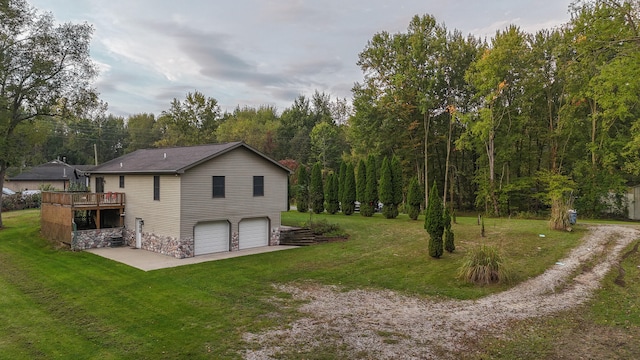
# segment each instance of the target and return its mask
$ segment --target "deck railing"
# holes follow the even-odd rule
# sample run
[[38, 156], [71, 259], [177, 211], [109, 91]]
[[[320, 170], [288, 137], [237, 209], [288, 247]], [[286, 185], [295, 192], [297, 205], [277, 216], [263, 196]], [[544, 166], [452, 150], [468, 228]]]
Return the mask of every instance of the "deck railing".
[[116, 192], [98, 193], [76, 192], [42, 192], [42, 202], [45, 203], [76, 207], [82, 207], [93, 206], [97, 207], [102, 206], [124, 206], [125, 202], [125, 194]]

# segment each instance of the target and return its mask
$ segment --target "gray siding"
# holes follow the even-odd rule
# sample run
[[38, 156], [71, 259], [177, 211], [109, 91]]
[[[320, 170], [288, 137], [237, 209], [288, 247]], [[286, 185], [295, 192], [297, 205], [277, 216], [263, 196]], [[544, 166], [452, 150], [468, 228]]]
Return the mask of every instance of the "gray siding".
[[[195, 224], [200, 221], [229, 220], [232, 224], [232, 231], [237, 233], [239, 220], [247, 218], [269, 217], [272, 229], [280, 226], [280, 212], [287, 210], [287, 172], [267, 160], [244, 148], [239, 148], [188, 170], [181, 178], [181, 222], [180, 237], [192, 237]], [[225, 198], [212, 198], [212, 176], [225, 176]], [[253, 176], [264, 176], [264, 196], [258, 197], [253, 197]]]

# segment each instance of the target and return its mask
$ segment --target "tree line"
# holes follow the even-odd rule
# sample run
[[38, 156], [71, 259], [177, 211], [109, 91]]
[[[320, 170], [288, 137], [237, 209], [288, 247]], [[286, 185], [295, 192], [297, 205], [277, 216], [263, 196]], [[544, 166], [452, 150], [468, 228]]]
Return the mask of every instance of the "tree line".
[[[61, 157], [71, 164], [90, 164], [102, 162], [141, 148], [191, 145], [241, 140], [297, 172], [292, 178], [292, 197], [297, 197], [301, 179], [298, 168], [313, 174], [319, 166], [326, 210], [334, 211], [336, 199], [343, 212], [350, 212], [351, 203], [359, 202], [365, 215], [380, 201], [390, 216], [401, 209], [412, 215], [426, 206], [430, 187], [435, 183], [445, 208], [499, 215], [553, 213], [561, 227], [567, 208], [574, 207], [583, 214], [598, 215], [624, 211], [624, 196], [627, 186], [637, 184], [640, 174], [640, 129], [638, 95], [640, 91], [640, 4], [630, 0], [603, 0], [577, 1], [570, 6], [571, 21], [561, 26], [528, 34], [515, 26], [506, 27], [486, 41], [448, 28], [430, 15], [415, 15], [404, 33], [375, 33], [358, 56], [364, 79], [353, 86], [353, 99], [335, 99], [322, 92], [297, 97], [291, 106], [281, 111], [271, 106], [239, 107], [230, 112], [221, 110], [217, 100], [197, 91], [187, 93], [184, 99], [175, 98], [161, 114], [141, 113], [124, 118], [108, 114], [108, 107], [90, 85], [97, 72], [88, 52], [92, 29], [91, 25], [55, 24], [50, 14], [39, 13], [22, 0], [11, 0], [0, 9], [2, 24], [0, 74], [2, 87], [0, 95], [0, 176]], [[344, 187], [353, 187], [355, 193], [345, 200]]]

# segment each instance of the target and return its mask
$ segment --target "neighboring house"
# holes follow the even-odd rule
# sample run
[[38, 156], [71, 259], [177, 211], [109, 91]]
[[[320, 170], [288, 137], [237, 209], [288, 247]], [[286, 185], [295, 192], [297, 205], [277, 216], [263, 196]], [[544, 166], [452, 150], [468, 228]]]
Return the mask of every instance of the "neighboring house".
[[627, 206], [628, 214], [628, 218], [632, 220], [640, 220], [640, 185], [635, 185], [637, 186], [630, 187], [626, 197]]
[[71, 165], [59, 160], [53, 160], [53, 161], [34, 167], [29, 170], [10, 178], [5, 182], [5, 186], [16, 192], [20, 192], [26, 190], [37, 190], [44, 186], [50, 186], [56, 189], [66, 191], [69, 187], [72, 183], [79, 183], [89, 186], [89, 179], [86, 174], [86, 170], [91, 169], [92, 165]]
[[139, 150], [102, 164], [92, 169], [93, 191], [99, 193], [122, 192], [126, 194], [125, 217], [125, 242], [137, 247], [180, 258], [216, 252], [231, 251], [254, 247], [278, 244], [281, 221], [281, 212], [287, 210], [288, 177], [290, 170], [242, 142], [197, 146]]

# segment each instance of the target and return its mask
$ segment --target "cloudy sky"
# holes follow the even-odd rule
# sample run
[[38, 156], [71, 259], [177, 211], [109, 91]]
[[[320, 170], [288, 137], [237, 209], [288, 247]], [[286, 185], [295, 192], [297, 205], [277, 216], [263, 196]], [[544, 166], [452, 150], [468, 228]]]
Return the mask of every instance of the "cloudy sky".
[[168, 109], [173, 98], [184, 99], [187, 92], [197, 90], [217, 100], [223, 110], [231, 111], [237, 106], [273, 105], [280, 111], [290, 106], [299, 94], [311, 96], [315, 90], [337, 97], [350, 99], [353, 83], [362, 81], [362, 72], [356, 64], [359, 54], [374, 34], [383, 31], [404, 33], [413, 15], [431, 14], [450, 30], [455, 29], [487, 39], [512, 23], [529, 32], [558, 26], [569, 21], [568, 6], [571, 0], [396, 0], [245, 0], [223, 1], [191, 0], [174, 1], [158, 0], [28, 0], [35, 8], [52, 12], [57, 21], [86, 22], [93, 24], [95, 31], [92, 43], [92, 55], [101, 70], [95, 85], [112, 114], [123, 116], [144, 112], [157, 114]]

